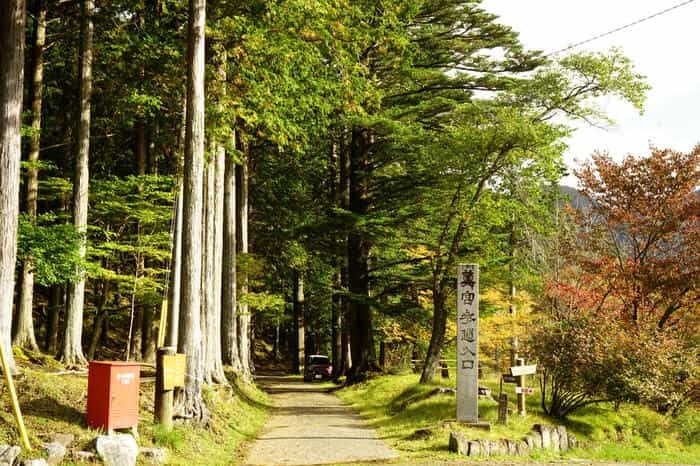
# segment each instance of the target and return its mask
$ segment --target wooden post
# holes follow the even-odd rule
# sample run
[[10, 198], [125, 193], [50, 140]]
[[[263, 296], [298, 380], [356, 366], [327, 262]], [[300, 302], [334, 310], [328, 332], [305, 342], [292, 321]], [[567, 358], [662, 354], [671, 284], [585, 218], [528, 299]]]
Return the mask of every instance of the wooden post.
[[441, 377], [445, 379], [449, 379], [449, 369], [447, 364], [444, 360], [442, 363], [441, 361]]
[[499, 395], [498, 416], [498, 420], [499, 424], [505, 425], [507, 424], [508, 410], [508, 396], [506, 393], [502, 393]]
[[[517, 378], [517, 387], [520, 387], [520, 391], [517, 395], [517, 399], [518, 413], [521, 416], [525, 416], [526, 412], [525, 403], [525, 393], [522, 391], [525, 386], [525, 375], [518, 375]], [[518, 358], [514, 361], [516, 366], [523, 366], [525, 362], [524, 358]]]
[[157, 350], [156, 367], [155, 401], [154, 410], [154, 414], [155, 422], [162, 425], [165, 429], [171, 429], [173, 424], [173, 394], [174, 392], [172, 388], [166, 390], [164, 382], [165, 380], [164, 355], [176, 355], [176, 348], [171, 346], [162, 347]]

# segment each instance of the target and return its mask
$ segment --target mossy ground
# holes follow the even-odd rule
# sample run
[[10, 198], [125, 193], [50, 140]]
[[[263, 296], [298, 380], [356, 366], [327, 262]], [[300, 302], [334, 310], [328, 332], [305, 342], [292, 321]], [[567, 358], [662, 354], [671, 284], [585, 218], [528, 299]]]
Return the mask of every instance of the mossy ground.
[[[205, 387], [204, 396], [211, 415], [205, 427], [186, 424], [176, 424], [173, 430], [167, 432], [153, 424], [153, 409], [154, 383], [147, 368], [142, 373], [143, 380], [141, 385], [139, 423], [139, 445], [144, 446], [164, 446], [170, 450], [170, 464], [181, 465], [227, 465], [240, 463], [242, 445], [246, 440], [253, 439], [266, 421], [269, 408], [267, 396], [252, 384], [239, 382], [229, 373], [230, 386]], [[36, 354], [16, 351], [15, 356], [21, 373], [14, 378], [22, 412], [31, 443], [36, 449], [32, 452], [22, 451], [20, 459], [41, 457], [43, 452], [37, 447], [51, 438], [54, 433], [75, 434], [75, 441], [71, 448], [94, 451], [94, 439], [100, 432], [87, 428], [85, 418], [87, 399], [87, 373], [68, 372], [52, 358]], [[9, 394], [2, 382], [0, 395], [3, 408], [0, 412], [0, 443], [20, 445], [19, 436], [12, 413]], [[65, 464], [72, 464], [67, 457]]]
[[[489, 432], [461, 427], [455, 422], [456, 400], [454, 394], [440, 394], [421, 401], [411, 402], [439, 386], [454, 387], [454, 379], [436, 379], [432, 384], [420, 385], [416, 374], [381, 376], [337, 391], [338, 396], [358, 410], [390, 445], [399, 450], [406, 458], [420, 461], [457, 459], [456, 455], [449, 452], [447, 446], [450, 430], [461, 429], [467, 432], [469, 438], [520, 439], [537, 423], [563, 424], [587, 445], [564, 454], [544, 451], [534, 452], [530, 460], [548, 460], [572, 458], [607, 461], [626, 461], [646, 463], [667, 463], [700, 464], [700, 412], [691, 408], [679, 417], [673, 418], [661, 415], [641, 406], [625, 404], [616, 412], [611, 404], [599, 404], [581, 410], [564, 422], [549, 418], [541, 412], [539, 390], [527, 398], [528, 414], [524, 417], [510, 414], [507, 426], [497, 424], [498, 409], [495, 401], [483, 399], [479, 403], [480, 420], [491, 423], [493, 429]], [[500, 383], [495, 379], [480, 381], [480, 385], [489, 387], [497, 399]], [[503, 389], [508, 395], [510, 406], [515, 411], [514, 385], [504, 384]], [[537, 383], [531, 378], [530, 386], [536, 388]]]

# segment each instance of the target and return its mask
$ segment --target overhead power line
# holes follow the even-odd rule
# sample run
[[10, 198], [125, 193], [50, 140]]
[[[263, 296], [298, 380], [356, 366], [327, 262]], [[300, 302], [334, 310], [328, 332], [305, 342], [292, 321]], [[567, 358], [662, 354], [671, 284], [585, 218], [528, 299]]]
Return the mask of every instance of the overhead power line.
[[561, 53], [570, 50], [599, 39], [616, 33], [640, 24], [663, 15], [677, 9], [687, 5], [696, 1], [697, 0], [687, 0], [680, 3], [648, 16], [644, 17], [632, 22], [603, 33], [597, 35], [564, 48], [549, 53], [544, 56], [547, 57]]

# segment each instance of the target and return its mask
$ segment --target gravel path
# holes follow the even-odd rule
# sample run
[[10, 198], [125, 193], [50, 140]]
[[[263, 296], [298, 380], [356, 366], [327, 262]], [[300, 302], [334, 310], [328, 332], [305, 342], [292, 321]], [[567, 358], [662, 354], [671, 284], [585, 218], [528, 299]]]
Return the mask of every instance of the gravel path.
[[260, 436], [248, 449], [244, 465], [312, 465], [387, 460], [398, 458], [398, 454], [383, 443], [377, 436], [352, 409], [346, 406], [336, 397], [315, 385], [301, 382], [294, 379], [271, 376], [261, 376], [256, 378], [256, 382], [270, 394], [275, 406], [273, 413]]

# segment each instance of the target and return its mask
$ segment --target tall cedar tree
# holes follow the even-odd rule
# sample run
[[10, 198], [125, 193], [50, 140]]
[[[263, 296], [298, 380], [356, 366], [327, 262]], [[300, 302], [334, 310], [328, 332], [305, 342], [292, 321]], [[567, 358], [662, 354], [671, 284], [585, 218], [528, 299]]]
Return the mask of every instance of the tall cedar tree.
[[15, 263], [17, 248], [17, 234], [19, 203], [19, 186], [21, 151], [21, 122], [24, 76], [24, 50], [25, 2], [21, 0], [7, 0], [0, 7], [0, 343], [4, 346], [10, 365], [10, 370], [14, 370], [14, 360], [11, 349], [11, 330], [15, 275]]
[[178, 352], [186, 354], [186, 379], [185, 386], [177, 391], [175, 403], [177, 414], [196, 421], [204, 421], [207, 417], [207, 412], [202, 395], [203, 373], [201, 305], [203, 176], [205, 139], [205, 80], [205, 30], [206, 2], [202, 0], [190, 0], [189, 4], [187, 78], [187, 106], [183, 187], [182, 252]]
[[[46, 37], [47, 11], [47, 1], [39, 0], [35, 2], [33, 15], [34, 19], [31, 65], [32, 80], [30, 90], [31, 118], [31, 131], [27, 160], [29, 164], [27, 172], [25, 203], [26, 214], [31, 222], [36, 221], [39, 182], [38, 167], [40, 145], [44, 66], [43, 59]], [[33, 312], [34, 275], [31, 258], [27, 258], [23, 261], [21, 270], [19, 300], [13, 340], [13, 344], [23, 347], [27, 347], [35, 351], [39, 350], [35, 335], [33, 321]]]

